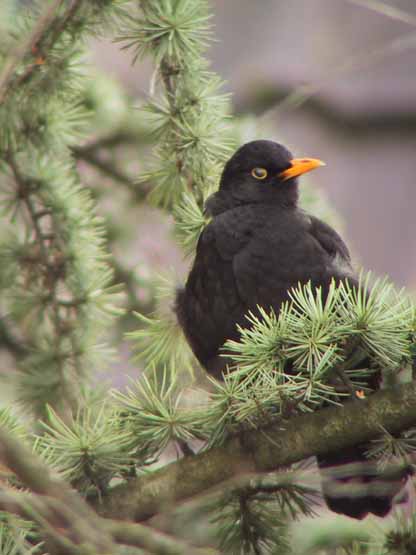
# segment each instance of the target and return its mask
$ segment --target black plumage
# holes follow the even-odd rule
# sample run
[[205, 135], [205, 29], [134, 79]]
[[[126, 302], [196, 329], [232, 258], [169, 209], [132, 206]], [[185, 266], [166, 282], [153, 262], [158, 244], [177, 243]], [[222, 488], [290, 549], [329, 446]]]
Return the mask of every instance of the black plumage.
[[[288, 290], [299, 283], [311, 282], [313, 286], [321, 286], [324, 297], [332, 280], [349, 280], [352, 285], [356, 284], [348, 249], [338, 234], [328, 225], [298, 207], [298, 176], [324, 163], [314, 159], [295, 159], [285, 147], [272, 141], [261, 140], [248, 143], [241, 147], [226, 164], [221, 178], [219, 190], [208, 199], [205, 208], [212, 219], [199, 238], [195, 260], [184, 289], [178, 290], [176, 306], [178, 319], [195, 355], [208, 372], [220, 379], [226, 368], [227, 358], [220, 356], [220, 350], [227, 339], [238, 339], [237, 323], [245, 328], [248, 324], [246, 314], [250, 311], [256, 313], [258, 305], [267, 309], [271, 307], [278, 313], [282, 303], [288, 299]], [[360, 519], [369, 512], [385, 515], [391, 507], [392, 492], [382, 498], [370, 491], [370, 485], [378, 478], [376, 474], [361, 479], [364, 494], [356, 497], [331, 496], [324, 480], [324, 491], [328, 504], [334, 510]], [[322, 468], [335, 464], [356, 462], [364, 464], [364, 446], [358, 446], [344, 452], [330, 454], [317, 460]]]

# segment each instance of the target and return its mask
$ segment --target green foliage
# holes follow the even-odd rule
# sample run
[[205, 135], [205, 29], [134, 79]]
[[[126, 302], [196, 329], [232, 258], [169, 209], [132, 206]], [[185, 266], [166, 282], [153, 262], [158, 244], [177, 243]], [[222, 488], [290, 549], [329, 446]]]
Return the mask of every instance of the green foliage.
[[[120, 38], [127, 48], [133, 49], [135, 58], [150, 55], [154, 60], [156, 69], [155, 80], [160, 96], [154, 93], [145, 110], [158, 141], [154, 168], [142, 177], [156, 184], [149, 199], [158, 205], [171, 208], [180, 200], [184, 192], [192, 192], [200, 206], [204, 191], [217, 179], [220, 167], [230, 153], [225, 124], [225, 113], [227, 97], [216, 92], [221, 84], [216, 76], [207, 71], [207, 61], [202, 57], [211, 37], [210, 15], [206, 0], [164, 0], [158, 3], [147, 1], [140, 3], [141, 15], [132, 18]], [[179, 211], [176, 215], [181, 226], [181, 216], [187, 215]], [[217, 141], [220, 133], [222, 140]]]
[[50, 466], [56, 469], [60, 475], [76, 487], [81, 492], [86, 493], [92, 488], [97, 488], [99, 492], [105, 490], [111, 478], [122, 475], [128, 471], [132, 460], [129, 453], [131, 442], [131, 437], [129, 433], [120, 429], [116, 415], [105, 404], [101, 404], [101, 408], [94, 406], [88, 406], [79, 411], [69, 422], [64, 422], [50, 406], [47, 410], [48, 423], [42, 422], [43, 434], [37, 437], [35, 445], [36, 450], [40, 452]]
[[40, 551], [38, 551], [40, 544], [34, 544], [33, 540], [32, 527], [31, 523], [10, 515], [9, 513], [0, 512], [0, 551], [2, 555], [34, 555]]
[[9, 431], [17, 438], [23, 440], [27, 438], [27, 432], [21, 421], [20, 421], [16, 415], [14, 415], [10, 407], [4, 407], [0, 409], [0, 427], [4, 427]]
[[394, 528], [386, 534], [383, 547], [382, 548], [382, 555], [412, 555], [415, 553], [416, 545], [416, 514], [413, 510], [413, 514], [407, 515], [403, 512], [397, 512], [395, 519]]
[[156, 64], [160, 65], [167, 58], [174, 60], [180, 65], [186, 65], [186, 62], [190, 63], [200, 56], [207, 40], [210, 36], [210, 28], [208, 22], [212, 16], [208, 13], [206, 3], [189, 0], [182, 0], [176, 1], [166, 0], [156, 3], [146, 0], [140, 3], [143, 11], [142, 17], [133, 19], [133, 27], [131, 36], [124, 36], [122, 41], [129, 41], [125, 47], [134, 48], [135, 60], [139, 56], [149, 55], [154, 57]]
[[301, 482], [301, 476], [300, 472], [288, 473], [283, 473], [268, 475], [260, 479], [253, 479], [248, 485], [233, 489], [216, 498], [206, 505], [205, 509], [209, 517], [209, 521], [214, 527], [216, 539], [220, 546], [222, 553], [255, 554], [255, 555], [272, 553], [282, 555], [291, 553], [287, 524], [290, 519], [295, 519], [303, 515], [310, 516], [314, 514], [313, 509], [319, 497], [315, 489]]
[[166, 364], [171, 361], [185, 369], [189, 367], [192, 354], [180, 329], [174, 315], [162, 316], [154, 315], [149, 317], [136, 313], [135, 315], [139, 320], [143, 327], [126, 335], [135, 341], [136, 349], [138, 353], [138, 358], [143, 359], [149, 364], [153, 364], [157, 365]]
[[[77, 382], [88, 374], [91, 362], [100, 349], [103, 328], [110, 317], [118, 315], [118, 291], [110, 286], [112, 275], [107, 262], [102, 221], [95, 215], [95, 207], [88, 192], [81, 186], [68, 147], [78, 142], [88, 122], [88, 113], [81, 101], [84, 81], [80, 52], [84, 38], [108, 28], [123, 12], [123, 2], [97, 0], [90, 2], [80, 2], [72, 7], [63, 2], [45, 17], [45, 4], [38, 2], [16, 21], [16, 29], [1, 46], [5, 69], [0, 80], [0, 202], [2, 216], [10, 222], [0, 245], [0, 284], [2, 288], [2, 312], [7, 313], [10, 326], [15, 328], [16, 337], [8, 341], [16, 346], [20, 399], [26, 406], [41, 415], [46, 403], [76, 408], [78, 394]], [[13, 55], [23, 37], [29, 37], [27, 45], [20, 55]]]
[[[250, 328], [240, 328], [240, 341], [227, 341], [224, 354], [231, 355], [237, 366], [228, 380], [236, 380], [235, 388], [241, 395], [240, 404], [245, 403], [250, 396], [258, 401], [259, 416], [271, 403], [265, 391], [274, 394], [274, 411], [284, 415], [287, 403], [305, 412], [325, 403], [339, 402], [341, 397], [351, 394], [351, 389], [368, 389], [368, 376], [378, 372], [398, 371], [410, 361], [411, 335], [414, 308], [404, 294], [395, 292], [391, 284], [384, 280], [378, 280], [370, 287], [369, 283], [371, 275], [361, 275], [359, 289], [354, 289], [345, 283], [338, 286], [333, 282], [324, 304], [319, 290], [313, 289], [310, 283], [296, 288], [290, 293], [291, 301], [282, 308], [278, 317], [259, 308], [258, 315], [249, 315]], [[345, 390], [345, 380], [351, 386]]]
[[174, 366], [163, 370], [160, 377], [155, 369], [142, 374], [140, 380], [134, 382], [132, 388], [127, 388], [126, 393], [114, 391], [113, 395], [121, 406], [124, 424], [130, 433], [132, 444], [135, 448], [138, 460], [142, 463], [159, 457], [170, 442], [186, 442], [201, 435], [193, 412], [184, 408], [181, 404], [182, 391], [176, 371]]
[[377, 460], [377, 463], [381, 469], [385, 469], [390, 465], [408, 467], [416, 450], [416, 429], [412, 428], [399, 434], [393, 435], [384, 430], [382, 437], [372, 440], [368, 452], [368, 456]]
[[285, 524], [278, 508], [266, 505], [264, 500], [247, 500], [242, 494], [232, 502], [227, 501], [214, 520], [218, 525], [217, 530], [220, 537], [220, 547], [223, 553], [234, 555], [258, 555], [272, 553], [284, 554], [290, 552], [285, 532]]
[[179, 243], [182, 247], [185, 255], [190, 256], [194, 254], [196, 247], [197, 241], [204, 227], [209, 223], [209, 219], [205, 216], [194, 195], [190, 194], [184, 193], [181, 200], [177, 203], [174, 210], [174, 214], [176, 222], [175, 229], [175, 235]]

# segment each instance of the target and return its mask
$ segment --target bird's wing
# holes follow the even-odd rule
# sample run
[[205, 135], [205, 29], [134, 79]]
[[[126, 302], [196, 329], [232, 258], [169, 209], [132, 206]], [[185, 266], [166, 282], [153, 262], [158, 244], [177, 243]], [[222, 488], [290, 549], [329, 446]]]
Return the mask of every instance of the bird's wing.
[[338, 266], [337, 270], [341, 273], [351, 274], [352, 270], [351, 259], [348, 248], [336, 231], [327, 224], [313, 216], [309, 216], [310, 224], [309, 233], [319, 244], [329, 256], [335, 266]]
[[178, 292], [176, 307], [178, 318], [196, 355], [203, 364], [218, 352], [225, 339], [235, 336], [236, 332], [235, 324], [247, 310], [246, 304], [240, 295], [233, 269], [233, 259], [248, 241], [245, 232], [249, 224], [240, 225], [239, 216], [227, 217], [225, 214], [214, 219], [203, 231], [198, 242], [195, 260], [186, 285], [185, 289]]
[[251, 309], [257, 305], [265, 307], [272, 306], [277, 312], [283, 301], [288, 299], [288, 290], [299, 283], [305, 283], [310, 280], [316, 286], [328, 286], [332, 279], [355, 279], [348, 248], [336, 232], [329, 226], [318, 219], [300, 211], [291, 213], [268, 214], [268, 222], [252, 240], [241, 247], [233, 258], [233, 272], [240, 297]]

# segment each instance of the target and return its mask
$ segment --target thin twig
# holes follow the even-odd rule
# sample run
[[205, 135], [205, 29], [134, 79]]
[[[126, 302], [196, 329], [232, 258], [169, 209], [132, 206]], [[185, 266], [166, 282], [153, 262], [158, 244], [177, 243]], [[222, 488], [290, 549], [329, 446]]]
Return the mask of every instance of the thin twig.
[[97, 138], [87, 143], [80, 146], [73, 146], [72, 151], [76, 157], [81, 156], [86, 152], [96, 151], [105, 148], [110, 148], [122, 145], [133, 145], [137, 143], [138, 137], [132, 132], [122, 130], [118, 130], [114, 132]]
[[72, 0], [71, 4], [60, 20], [55, 25], [51, 27], [51, 33], [46, 45], [42, 45], [46, 51], [53, 47], [55, 43], [66, 28], [70, 20], [73, 19], [76, 14], [81, 7], [83, 0]]
[[360, 7], [363, 7], [372, 10], [381, 15], [383, 15], [395, 20], [397, 20], [410, 25], [416, 26], [416, 16], [404, 10], [381, 1], [382, 0], [347, 0], [347, 1]]
[[69, 488], [66, 484], [50, 477], [50, 473], [46, 466], [24, 447], [16, 442], [5, 430], [0, 429], [0, 459], [33, 493], [19, 492], [3, 487], [0, 493], [0, 508], [36, 522], [43, 530], [47, 538], [56, 544], [60, 554], [79, 555], [85, 551], [80, 551], [81, 546], [93, 548], [89, 553], [116, 553], [114, 542], [143, 548], [160, 555], [215, 555], [217, 551], [210, 549], [197, 548], [144, 525], [114, 521], [98, 517], [80, 496]]
[[7, 73], [4, 77], [4, 82], [0, 81], [0, 104], [4, 101], [10, 90], [19, 88], [22, 84], [27, 82], [31, 77], [34, 71], [41, 65], [36, 61], [28, 65], [22, 73], [13, 77], [14, 72], [18, 65], [24, 58], [29, 51], [32, 51], [36, 57], [46, 57], [48, 51], [52, 49], [71, 19], [74, 17], [81, 6], [83, 0], [72, 0], [70, 6], [62, 16], [56, 13], [64, 0], [56, 0], [50, 11], [41, 20], [29, 40], [21, 50], [19, 48], [19, 54], [12, 62]]
[[416, 48], [416, 31], [411, 32], [394, 39], [388, 43], [367, 53], [363, 53], [360, 57], [355, 56], [345, 59], [344, 62], [335, 69], [327, 72], [328, 77], [318, 82], [307, 83], [295, 88], [282, 100], [276, 105], [265, 111], [261, 116], [260, 121], [264, 121], [269, 120], [272, 114], [278, 115], [287, 111], [297, 109], [327, 86], [331, 84], [336, 78], [349, 74], [354, 71], [363, 70], [385, 60], [386, 57], [399, 54], [411, 49]]
[[[63, 255], [64, 249], [60, 235], [56, 229], [46, 234], [42, 228], [40, 214], [45, 217], [44, 208], [39, 208], [34, 199], [36, 191], [30, 178], [23, 174], [14, 153], [9, 151], [5, 159], [12, 171], [17, 186], [19, 198], [26, 208], [35, 237], [36, 244], [39, 250], [39, 262], [41, 267], [43, 282], [43, 286], [48, 293], [46, 297], [50, 310], [50, 316], [54, 328], [56, 359], [60, 365], [60, 370], [64, 371], [65, 361], [71, 355], [75, 367], [78, 368], [79, 360], [79, 349], [72, 340], [72, 353], [60, 356], [61, 345], [67, 328], [71, 326], [71, 315], [63, 315], [61, 311], [62, 305], [58, 295], [59, 282], [63, 280], [66, 261]], [[76, 311], [78, 306], [77, 299], [67, 299], [67, 301], [74, 301], [73, 308]], [[51, 213], [50, 218], [50, 223], [53, 227], [55, 223]], [[76, 399], [71, 399], [70, 404], [76, 405]]]
[[159, 555], [170, 555], [174, 554], [187, 555], [216, 555], [218, 551], [211, 548], [198, 548], [176, 538], [173, 538], [164, 533], [154, 530], [147, 526], [137, 523], [131, 523], [105, 519], [106, 524], [115, 541], [119, 543], [146, 549]]
[[[71, 149], [76, 157], [85, 161], [113, 179], [125, 185], [137, 196], [141, 191], [136, 185], [135, 183], [129, 176], [117, 169], [113, 163], [103, 160], [95, 150], [91, 149], [83, 149], [83, 150], [76, 148]], [[143, 198], [145, 197], [145, 193], [143, 193]]]
[[241, 519], [242, 534], [245, 540], [249, 542], [254, 551], [255, 555], [262, 555], [258, 544], [258, 539], [255, 527], [252, 527], [250, 523], [251, 512], [248, 497], [246, 493], [242, 492], [239, 496], [239, 503]]
[[[6, 63], [0, 76], [0, 104], [2, 104], [11, 89], [10, 85], [13, 79], [14, 73], [17, 67], [23, 60], [28, 53], [33, 51], [36, 45], [48, 31], [55, 20], [55, 16], [58, 9], [63, 4], [63, 0], [55, 0], [45, 13], [39, 20], [28, 39], [20, 46], [16, 49], [15, 53], [10, 55], [9, 59]], [[26, 69], [17, 79], [16, 84], [27, 79], [37, 66], [35, 62], [26, 67]]]
[[5, 349], [12, 354], [15, 359], [18, 360], [24, 357], [28, 352], [28, 350], [23, 343], [20, 342], [11, 332], [7, 324], [5, 317], [0, 316], [0, 347]]
[[[12, 471], [23, 484], [31, 490], [31, 495], [21, 492], [17, 493], [5, 492], [0, 497], [0, 504], [9, 511], [14, 511], [38, 523], [43, 529], [46, 537], [65, 546], [65, 551], [60, 550], [59, 554], [78, 555], [85, 552], [78, 549], [79, 546], [86, 545], [93, 547], [94, 551], [87, 551], [99, 555], [106, 553], [115, 553], [115, 546], [111, 535], [106, 529], [105, 524], [77, 493], [72, 490], [67, 484], [51, 477], [49, 470], [34, 454], [21, 444], [17, 443], [10, 434], [4, 428], [0, 428], [0, 461]], [[56, 535], [57, 530], [61, 530], [57, 539]]]

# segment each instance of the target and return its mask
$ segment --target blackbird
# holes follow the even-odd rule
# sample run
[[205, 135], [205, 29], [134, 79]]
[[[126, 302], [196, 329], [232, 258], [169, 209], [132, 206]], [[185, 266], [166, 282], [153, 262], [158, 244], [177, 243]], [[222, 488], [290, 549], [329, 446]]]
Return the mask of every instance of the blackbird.
[[[246, 316], [249, 311], [258, 314], [258, 306], [274, 310], [278, 315], [282, 303], [288, 299], [288, 290], [299, 283], [311, 282], [312, 286], [321, 288], [324, 298], [332, 280], [348, 280], [353, 287], [357, 286], [348, 249], [339, 235], [328, 225], [298, 207], [298, 176], [324, 164], [321, 160], [310, 158], [295, 158], [283, 145], [267, 140], [258, 140], [242, 145], [226, 164], [221, 177], [219, 190], [207, 199], [205, 211], [212, 219], [202, 232], [198, 242], [196, 256], [185, 286], [177, 291], [176, 310], [178, 320], [196, 357], [209, 373], [221, 380], [229, 362], [221, 348], [228, 339], [239, 340], [237, 324], [246, 328], [249, 324]], [[401, 487], [391, 484], [380, 493], [376, 486], [379, 477], [376, 470], [368, 471], [364, 445], [317, 457], [321, 469], [343, 464], [355, 466], [354, 484], [359, 484], [360, 494], [351, 496], [345, 493], [345, 485], [351, 483], [346, 479], [336, 478], [337, 483], [344, 482], [344, 494], [336, 493], [331, 488], [331, 480], [323, 478], [323, 491], [327, 504], [332, 510], [357, 518], [363, 518], [369, 511], [382, 517], [390, 511], [393, 497]]]

